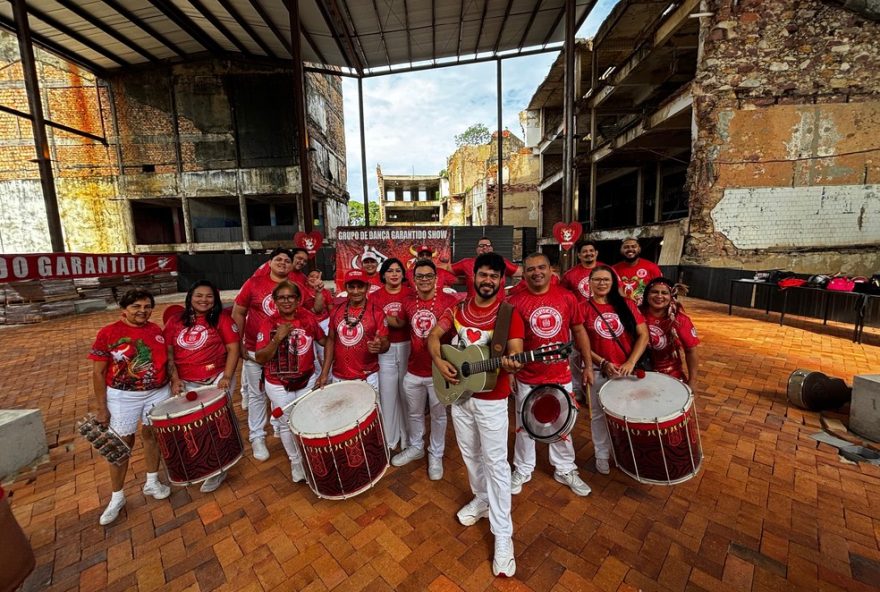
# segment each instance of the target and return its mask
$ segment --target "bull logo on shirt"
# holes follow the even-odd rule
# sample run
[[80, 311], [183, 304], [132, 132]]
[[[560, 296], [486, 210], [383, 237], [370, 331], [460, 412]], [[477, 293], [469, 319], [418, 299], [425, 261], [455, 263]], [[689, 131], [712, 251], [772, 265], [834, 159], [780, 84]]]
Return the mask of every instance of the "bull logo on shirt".
[[534, 309], [529, 318], [529, 324], [532, 331], [540, 338], [546, 339], [551, 338], [557, 335], [562, 327], [562, 317], [560, 313], [552, 307], [544, 306]]
[[[594, 322], [594, 330], [602, 337], [606, 339], [613, 339], [614, 336], [619, 337], [623, 334], [624, 328], [617, 314], [615, 313], [602, 313], [601, 317], [597, 317]], [[613, 333], [609, 333], [608, 328], [610, 328]]]
[[656, 325], [649, 325], [650, 348], [656, 350], [665, 350], [668, 344], [666, 334], [662, 328]]
[[431, 310], [423, 309], [419, 309], [413, 316], [411, 320], [411, 324], [414, 335], [419, 338], [427, 338], [430, 332], [436, 324], [437, 318]]
[[306, 355], [312, 347], [312, 338], [301, 328], [294, 328], [290, 339], [292, 344], [294, 342], [297, 354], [301, 356]]
[[184, 328], [178, 333], [175, 341], [178, 346], [187, 350], [197, 350], [204, 346], [209, 337], [207, 328], [203, 325], [197, 324], [192, 327]]
[[589, 276], [586, 276], [578, 283], [577, 288], [580, 293], [588, 300], [591, 296], [591, 290], [589, 280]]
[[340, 341], [344, 346], [349, 347], [356, 345], [360, 342], [364, 335], [364, 328], [362, 323], [358, 322], [354, 327], [350, 326], [343, 320], [337, 325], [336, 332]]
[[273, 316], [277, 313], [277, 309], [275, 305], [274, 300], [271, 294], [266, 295], [261, 304], [261, 308], [265, 315], [269, 316]]

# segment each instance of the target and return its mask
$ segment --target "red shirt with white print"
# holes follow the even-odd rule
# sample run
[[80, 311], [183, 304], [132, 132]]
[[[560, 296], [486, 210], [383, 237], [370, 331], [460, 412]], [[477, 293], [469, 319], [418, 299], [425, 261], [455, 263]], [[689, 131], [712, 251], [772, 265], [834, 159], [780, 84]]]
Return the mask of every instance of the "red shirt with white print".
[[105, 383], [108, 387], [128, 391], [149, 391], [163, 386], [168, 382], [167, 369], [167, 347], [160, 327], [154, 323], [148, 322], [142, 327], [131, 326], [121, 320], [100, 329], [87, 358], [97, 361], [104, 361], [108, 363], [105, 373]]
[[[474, 282], [474, 268], [475, 256], [458, 261], [452, 265], [452, 270], [455, 274], [464, 278], [466, 285], [468, 298], [474, 298], [476, 294]], [[512, 277], [514, 273], [518, 270], [518, 266], [505, 258], [505, 271], [504, 278]], [[503, 300], [505, 297], [504, 284], [503, 281], [497, 297], [498, 300]]]
[[[394, 294], [388, 292], [384, 286], [379, 290], [369, 296], [370, 300], [382, 309], [384, 316], [392, 316], [401, 317], [404, 301], [415, 292], [405, 284], [403, 284], [400, 291]], [[406, 327], [400, 329], [388, 326], [389, 343], [398, 343], [409, 341], [410, 337], [410, 333]]]
[[272, 292], [278, 284], [267, 274], [255, 274], [247, 280], [234, 300], [235, 304], [247, 308], [244, 332], [246, 351], [255, 351], [256, 335], [263, 321], [278, 312], [272, 297]]
[[307, 274], [299, 270], [292, 270], [288, 275], [287, 279], [291, 282], [297, 285], [300, 289], [302, 294], [304, 295], [304, 291], [308, 286], [308, 279]]
[[[588, 334], [592, 352], [616, 365], [620, 365], [626, 362], [633, 348], [634, 338], [627, 333], [618, 315], [611, 304], [599, 304], [594, 301], [587, 301], [579, 305], [584, 316], [584, 326]], [[632, 301], [627, 299], [626, 302], [635, 319], [636, 325], [643, 324], [645, 320], [642, 314]], [[627, 351], [624, 352], [612, 335], [609, 328]], [[591, 302], [595, 307], [591, 306]]]
[[657, 265], [643, 258], [639, 258], [635, 265], [631, 265], [625, 261], [619, 262], [613, 266], [614, 271], [618, 273], [619, 278], [620, 290], [623, 296], [632, 300], [638, 305], [642, 302], [643, 294], [646, 286], [653, 278], [662, 277], [662, 272]]
[[647, 313], [645, 317], [649, 333], [649, 349], [654, 370], [668, 374], [680, 379], [684, 379], [684, 375], [681, 358], [673, 334], [673, 327], [683, 350], [688, 351], [699, 345], [700, 341], [695, 328], [690, 318], [682, 312], [677, 312], [674, 323], [670, 318], [659, 318]]
[[[445, 311], [436, 324], [445, 331], [454, 330], [463, 345], [479, 345], [490, 347], [498, 310], [501, 302], [497, 300], [487, 307], [479, 307], [471, 297], [460, 304]], [[507, 398], [511, 391], [509, 375], [503, 368], [499, 368], [495, 387], [489, 392], [474, 393], [472, 397], [487, 400], [499, 400]], [[522, 339], [524, 335], [524, 326], [522, 318], [517, 311], [512, 310], [508, 339]]]
[[433, 299], [423, 301], [417, 293], [413, 293], [404, 303], [401, 317], [407, 321], [411, 339], [411, 347], [407, 370], [415, 376], [428, 377], [432, 375], [432, 362], [427, 345], [427, 337], [445, 311], [455, 306], [459, 300], [456, 296], [437, 290]]
[[582, 265], [578, 264], [564, 273], [562, 279], [562, 285], [573, 293], [579, 302], [583, 302], [591, 297], [591, 290], [589, 282], [589, 278], [592, 271], [595, 267], [590, 268], [586, 268]]
[[270, 342], [279, 324], [291, 323], [291, 332], [279, 345], [275, 355], [264, 366], [264, 375], [267, 382], [277, 385], [284, 385], [295, 379], [310, 376], [315, 372], [314, 342], [326, 336], [314, 314], [298, 306], [291, 321], [286, 319], [277, 314], [265, 319], [261, 325], [256, 338], [256, 351], [265, 348]]
[[217, 327], [211, 326], [203, 315], [197, 315], [191, 327], [186, 327], [181, 316], [176, 314], [165, 326], [163, 333], [165, 342], [173, 348], [174, 362], [180, 379], [193, 382], [207, 382], [224, 371], [227, 359], [226, 345], [239, 342], [238, 327], [228, 314], [220, 314]]
[[[572, 340], [571, 328], [583, 324], [583, 315], [573, 294], [567, 290], [558, 286], [551, 285], [546, 293], [535, 294], [526, 289], [511, 296], [509, 301], [523, 318], [525, 331], [524, 350], [531, 351], [546, 345], [566, 343]], [[567, 356], [558, 361], [552, 362], [528, 362], [516, 375], [516, 381], [528, 384], [555, 383], [565, 384], [571, 381], [571, 374]]]
[[347, 301], [338, 305], [331, 311], [328, 332], [335, 335], [333, 364], [332, 371], [336, 377], [347, 380], [363, 379], [368, 375], [378, 371], [378, 354], [369, 353], [367, 346], [368, 341], [372, 340], [377, 336], [383, 336], [389, 334], [382, 309], [368, 298], [363, 305], [356, 308], [352, 307], [346, 312]]

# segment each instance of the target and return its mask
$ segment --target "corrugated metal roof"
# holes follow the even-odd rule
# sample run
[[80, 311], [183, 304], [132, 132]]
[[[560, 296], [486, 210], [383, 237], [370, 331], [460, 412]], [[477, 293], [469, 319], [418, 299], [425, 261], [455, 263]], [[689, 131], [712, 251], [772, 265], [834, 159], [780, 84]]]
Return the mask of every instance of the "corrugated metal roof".
[[[317, 66], [341, 69], [341, 73], [367, 76], [513, 55], [561, 46], [564, 36], [565, 0], [299, 0], [303, 60]], [[34, 42], [96, 72], [203, 54], [291, 60], [290, 16], [288, 10], [290, 0], [25, 0]], [[576, 0], [575, 16], [577, 27], [583, 22], [596, 0]], [[14, 30], [11, 2], [1, 2], [0, 7], [0, 26]]]

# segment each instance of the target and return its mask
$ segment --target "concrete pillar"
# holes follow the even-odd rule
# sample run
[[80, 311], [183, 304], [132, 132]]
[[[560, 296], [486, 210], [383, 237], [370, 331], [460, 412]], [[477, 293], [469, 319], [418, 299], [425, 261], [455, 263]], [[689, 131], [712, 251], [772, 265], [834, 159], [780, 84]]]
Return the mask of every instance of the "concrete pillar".
[[852, 398], [850, 409], [850, 420], [849, 427], [852, 431], [865, 438], [875, 441], [880, 441], [880, 374], [856, 375], [853, 380]]

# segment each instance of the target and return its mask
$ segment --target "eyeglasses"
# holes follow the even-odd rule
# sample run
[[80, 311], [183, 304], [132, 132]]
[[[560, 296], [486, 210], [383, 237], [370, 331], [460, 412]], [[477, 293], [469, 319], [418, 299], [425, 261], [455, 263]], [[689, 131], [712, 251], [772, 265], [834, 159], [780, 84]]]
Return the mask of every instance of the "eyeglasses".
[[415, 274], [414, 276], [415, 280], [420, 281], [426, 281], [434, 279], [437, 275], [433, 273], [428, 273], [426, 274]]
[[493, 247], [492, 246], [492, 244], [490, 243], [480, 243], [476, 246], [479, 248]]
[[293, 301], [298, 299], [298, 297], [293, 295], [282, 295], [275, 297], [276, 301], [281, 302]]
[[613, 279], [609, 278], [591, 278], [590, 282], [591, 281], [597, 283], [611, 283]]

